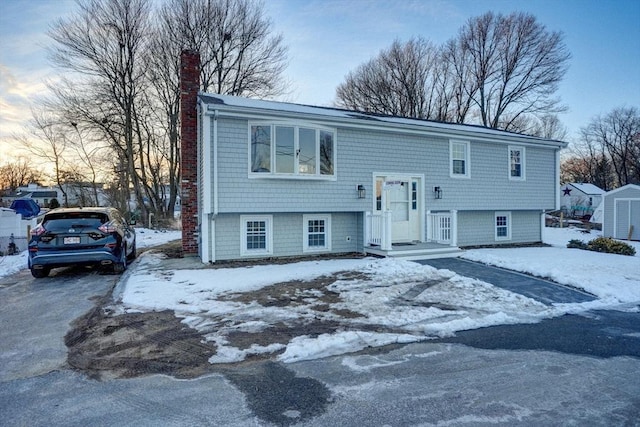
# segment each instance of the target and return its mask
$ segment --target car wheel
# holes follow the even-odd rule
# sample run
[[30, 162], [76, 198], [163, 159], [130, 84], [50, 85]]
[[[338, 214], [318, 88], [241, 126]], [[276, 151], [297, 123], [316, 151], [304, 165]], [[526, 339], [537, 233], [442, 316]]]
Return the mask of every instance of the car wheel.
[[122, 248], [121, 253], [121, 258], [119, 262], [113, 264], [113, 269], [114, 273], [118, 274], [123, 272], [126, 270], [127, 264], [126, 245]]
[[135, 259], [137, 255], [136, 250], [136, 245], [134, 241], [133, 246], [131, 252], [128, 257], [127, 257], [129, 261], [131, 261]]
[[31, 268], [31, 273], [34, 278], [44, 278], [48, 276], [50, 272], [50, 269], [48, 268], [37, 269]]

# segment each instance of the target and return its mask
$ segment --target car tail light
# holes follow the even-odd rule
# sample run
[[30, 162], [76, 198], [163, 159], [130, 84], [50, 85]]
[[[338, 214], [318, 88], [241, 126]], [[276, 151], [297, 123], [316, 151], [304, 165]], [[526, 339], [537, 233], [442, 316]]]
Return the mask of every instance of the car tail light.
[[108, 233], [106, 234], [112, 233], [117, 231], [116, 227], [114, 226], [112, 222], [108, 222], [97, 228], [104, 233]]
[[33, 236], [39, 236], [45, 233], [46, 231], [46, 230], [42, 225], [38, 225], [38, 226], [32, 229], [30, 233], [32, 237]]

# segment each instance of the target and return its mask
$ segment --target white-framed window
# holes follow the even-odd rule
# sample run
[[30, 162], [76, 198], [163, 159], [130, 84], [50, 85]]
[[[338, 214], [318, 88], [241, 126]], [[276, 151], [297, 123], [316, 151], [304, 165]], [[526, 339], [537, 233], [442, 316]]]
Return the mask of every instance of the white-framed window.
[[251, 122], [249, 126], [249, 176], [254, 178], [259, 177], [295, 178], [300, 179], [335, 179], [336, 149], [336, 130], [312, 125], [296, 125], [284, 123]]
[[469, 178], [470, 176], [470, 142], [466, 141], [462, 141], [450, 140], [450, 177]]
[[272, 219], [272, 215], [266, 215], [244, 216], [240, 216], [241, 226], [241, 256], [264, 255], [269, 255], [273, 253]]
[[525, 147], [510, 146], [508, 147], [509, 157], [509, 180], [525, 180]]
[[511, 212], [495, 212], [495, 240], [511, 240]]
[[331, 215], [303, 215], [303, 234], [304, 238], [303, 247], [304, 252], [331, 251]]

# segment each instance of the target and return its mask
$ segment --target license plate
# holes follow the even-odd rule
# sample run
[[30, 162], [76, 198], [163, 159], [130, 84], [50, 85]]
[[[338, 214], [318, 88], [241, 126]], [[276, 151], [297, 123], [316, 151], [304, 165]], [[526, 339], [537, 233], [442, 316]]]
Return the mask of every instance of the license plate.
[[80, 237], [64, 237], [63, 242], [65, 244], [79, 244], [80, 242]]

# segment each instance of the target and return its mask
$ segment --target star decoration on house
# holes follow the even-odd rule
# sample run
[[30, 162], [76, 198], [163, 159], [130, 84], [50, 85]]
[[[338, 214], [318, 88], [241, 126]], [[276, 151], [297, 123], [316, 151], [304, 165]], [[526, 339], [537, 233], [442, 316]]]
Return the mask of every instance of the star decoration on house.
[[569, 195], [570, 197], [571, 193], [571, 189], [567, 187], [566, 186], [563, 190], [563, 196], [565, 195]]

